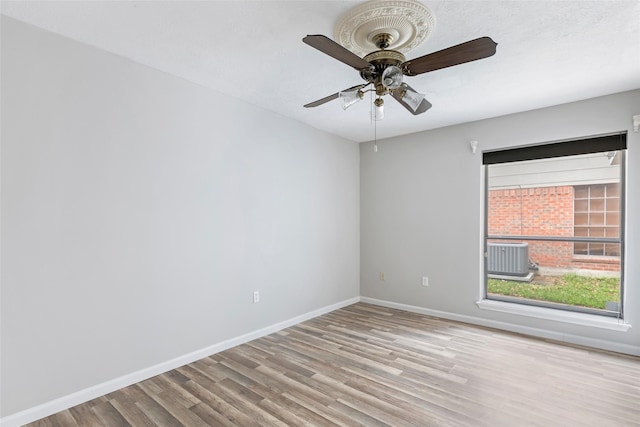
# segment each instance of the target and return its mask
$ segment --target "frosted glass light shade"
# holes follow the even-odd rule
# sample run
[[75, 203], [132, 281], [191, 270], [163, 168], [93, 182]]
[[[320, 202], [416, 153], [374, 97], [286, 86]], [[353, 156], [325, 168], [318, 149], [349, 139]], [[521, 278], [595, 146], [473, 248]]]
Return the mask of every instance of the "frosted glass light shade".
[[352, 105], [363, 99], [363, 93], [358, 89], [354, 90], [351, 90], [338, 92], [338, 96], [342, 107], [345, 110]]
[[425, 94], [422, 94], [409, 89], [406, 89], [402, 97], [402, 101], [404, 102], [415, 112], [418, 108], [425, 97]]
[[384, 106], [380, 106], [378, 107], [374, 107], [373, 114], [373, 120], [378, 121], [384, 119]]
[[388, 66], [384, 71], [382, 75], [382, 82], [383, 86], [387, 89], [392, 90], [399, 88], [402, 83], [403, 79], [403, 75], [400, 68], [396, 66]]

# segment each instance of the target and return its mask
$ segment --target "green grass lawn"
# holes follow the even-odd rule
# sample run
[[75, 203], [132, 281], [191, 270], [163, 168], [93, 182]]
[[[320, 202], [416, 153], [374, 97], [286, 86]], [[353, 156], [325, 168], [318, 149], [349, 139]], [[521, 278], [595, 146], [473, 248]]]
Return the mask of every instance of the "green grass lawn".
[[593, 308], [604, 309], [607, 301], [620, 302], [620, 282], [618, 278], [601, 278], [581, 276], [574, 274], [567, 274], [558, 278], [551, 284], [540, 284], [509, 281], [497, 279], [488, 279], [488, 293], [546, 301]]

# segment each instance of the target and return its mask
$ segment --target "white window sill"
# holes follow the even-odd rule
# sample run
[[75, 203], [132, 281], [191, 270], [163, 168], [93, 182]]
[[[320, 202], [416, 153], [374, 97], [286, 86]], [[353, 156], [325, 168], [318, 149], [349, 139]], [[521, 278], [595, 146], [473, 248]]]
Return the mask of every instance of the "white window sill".
[[489, 300], [486, 299], [475, 302], [480, 309], [537, 318], [572, 324], [625, 332], [631, 328], [631, 325], [620, 319], [590, 314], [566, 311], [548, 308], [525, 305], [521, 304]]

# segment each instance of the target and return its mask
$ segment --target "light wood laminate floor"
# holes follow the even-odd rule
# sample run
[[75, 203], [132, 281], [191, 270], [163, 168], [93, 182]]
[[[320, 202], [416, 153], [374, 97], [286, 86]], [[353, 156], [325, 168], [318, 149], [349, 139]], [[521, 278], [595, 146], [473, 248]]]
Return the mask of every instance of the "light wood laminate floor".
[[376, 426], [545, 426], [640, 426], [640, 358], [582, 348], [366, 304], [358, 303], [214, 355], [35, 422], [30, 426], [204, 426], [303, 426], [307, 425]]

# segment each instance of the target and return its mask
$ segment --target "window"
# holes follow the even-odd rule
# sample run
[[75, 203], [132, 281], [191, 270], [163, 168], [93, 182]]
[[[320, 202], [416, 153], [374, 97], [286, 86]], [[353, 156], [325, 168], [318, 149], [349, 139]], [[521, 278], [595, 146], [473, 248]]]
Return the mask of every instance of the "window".
[[588, 139], [483, 153], [486, 180], [485, 269], [485, 298], [502, 301], [612, 316], [622, 317], [624, 250], [624, 172], [626, 148], [626, 133]]
[[[574, 236], [587, 237], [619, 237], [620, 215], [620, 186], [618, 182], [609, 184], [576, 186], [574, 190]], [[578, 255], [599, 256], [620, 256], [619, 244], [593, 243], [581, 242], [574, 244], [574, 254]]]

